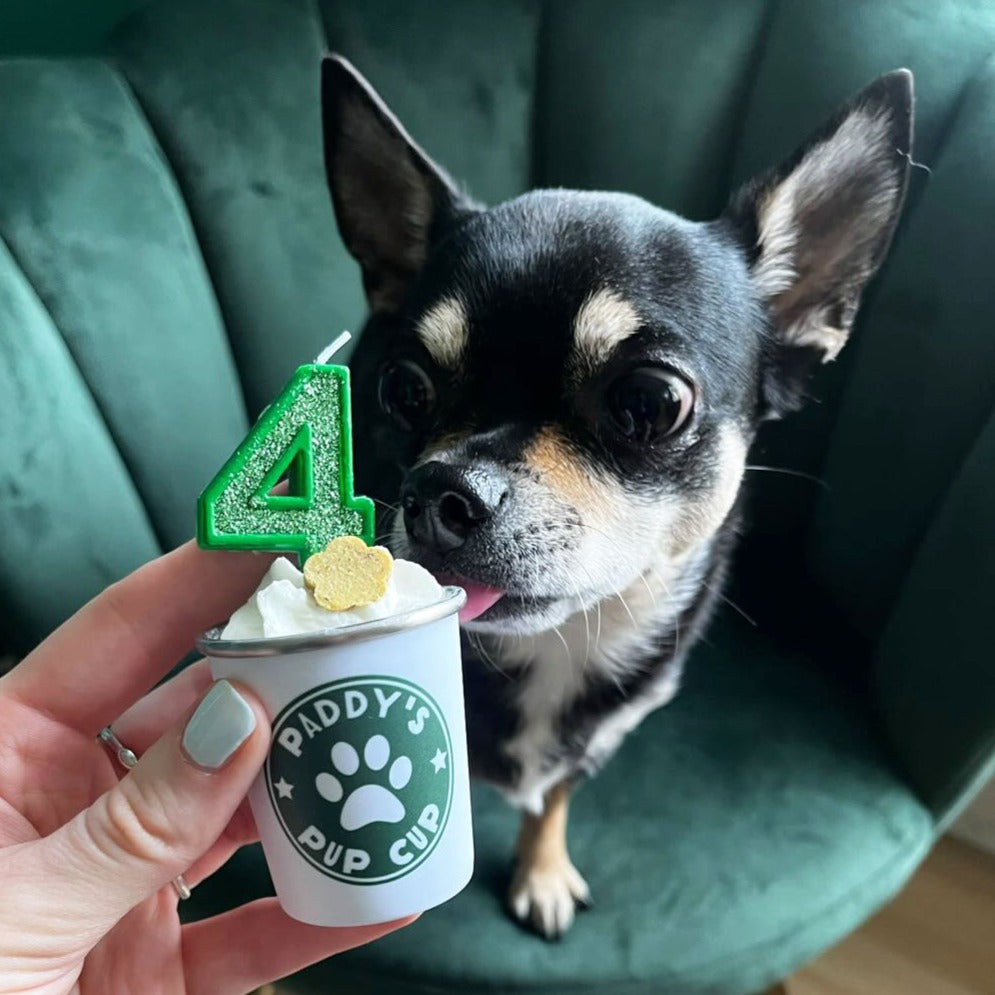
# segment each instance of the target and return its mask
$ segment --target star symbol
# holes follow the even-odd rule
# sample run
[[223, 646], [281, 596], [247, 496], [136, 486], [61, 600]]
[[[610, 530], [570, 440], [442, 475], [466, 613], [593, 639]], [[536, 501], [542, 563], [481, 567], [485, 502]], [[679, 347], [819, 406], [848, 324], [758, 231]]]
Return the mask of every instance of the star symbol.
[[447, 753], [437, 749], [434, 757], [430, 761], [436, 772], [437, 773], [445, 768]]
[[274, 784], [280, 798], [292, 798], [293, 785], [290, 784], [282, 778]]

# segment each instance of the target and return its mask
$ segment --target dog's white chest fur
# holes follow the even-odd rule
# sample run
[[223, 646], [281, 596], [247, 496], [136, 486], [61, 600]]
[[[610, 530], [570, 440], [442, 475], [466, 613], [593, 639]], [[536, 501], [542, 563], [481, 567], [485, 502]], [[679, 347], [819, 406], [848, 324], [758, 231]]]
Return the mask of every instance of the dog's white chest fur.
[[[623, 739], [650, 712], [670, 701], [679, 689], [679, 667], [663, 667], [659, 677], [645, 685], [639, 695], [613, 711], [596, 725], [587, 738], [582, 758], [559, 758], [565, 731], [560, 726], [562, 715], [582, 696], [591, 679], [618, 677], [632, 668], [633, 663], [653, 652], [654, 635], [674, 624], [698, 591], [708, 551], [705, 547], [669, 585], [654, 579], [659, 573], [642, 578], [619, 596], [607, 598], [594, 608], [574, 614], [557, 629], [531, 636], [514, 637], [504, 641], [498, 654], [502, 667], [514, 673], [519, 686], [517, 699], [520, 726], [504, 749], [520, 771], [514, 783], [501, 790], [514, 805], [536, 813], [542, 812], [544, 796], [552, 786], [579, 769], [593, 774], [615, 751]], [[678, 632], [677, 658], [681, 655]]]

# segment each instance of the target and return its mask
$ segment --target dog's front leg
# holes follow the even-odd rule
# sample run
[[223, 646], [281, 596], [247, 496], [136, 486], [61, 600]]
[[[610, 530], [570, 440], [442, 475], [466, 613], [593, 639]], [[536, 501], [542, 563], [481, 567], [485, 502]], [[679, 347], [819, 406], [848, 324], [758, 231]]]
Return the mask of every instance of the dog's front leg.
[[516, 918], [531, 925], [533, 929], [548, 940], [559, 939], [571, 926], [577, 905], [587, 908], [591, 903], [589, 888], [570, 860], [567, 848], [566, 832], [571, 785], [568, 779], [553, 787], [545, 796], [541, 815], [525, 814], [516, 846], [516, 863], [509, 894], [510, 907]]

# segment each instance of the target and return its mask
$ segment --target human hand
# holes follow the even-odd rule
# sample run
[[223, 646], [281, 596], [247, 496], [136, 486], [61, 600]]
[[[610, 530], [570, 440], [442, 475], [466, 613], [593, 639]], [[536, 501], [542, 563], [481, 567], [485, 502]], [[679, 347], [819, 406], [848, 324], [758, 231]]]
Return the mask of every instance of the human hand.
[[[379, 937], [410, 920], [358, 928], [316, 928], [290, 919], [273, 898], [254, 901], [217, 917], [182, 926], [171, 881], [181, 873], [192, 887], [223, 865], [239, 847], [258, 838], [245, 796], [267, 753], [271, 726], [260, 704], [246, 689], [218, 682], [208, 705], [189, 719], [212, 685], [204, 660], [150, 693], [146, 693], [191, 646], [198, 634], [248, 598], [272, 557], [200, 551], [192, 543], [142, 568], [89, 603], [0, 681], [0, 993], [131, 995], [224, 995], [244, 993], [323, 958]], [[127, 776], [96, 737], [110, 722], [121, 741], [141, 757]]]

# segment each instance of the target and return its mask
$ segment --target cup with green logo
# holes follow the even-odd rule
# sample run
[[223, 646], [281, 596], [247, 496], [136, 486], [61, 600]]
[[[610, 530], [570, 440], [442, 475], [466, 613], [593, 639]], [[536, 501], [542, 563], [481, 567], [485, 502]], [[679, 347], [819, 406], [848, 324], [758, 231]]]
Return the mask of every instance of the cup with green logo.
[[248, 797], [280, 903], [293, 918], [318, 925], [349, 926], [387, 921], [434, 907], [457, 894], [468, 882], [474, 865], [462, 679], [457, 613], [466, 598], [462, 589], [451, 587], [434, 603], [397, 615], [329, 630], [268, 639], [223, 639], [220, 629], [206, 633], [199, 642], [215, 677], [239, 680], [258, 694], [273, 718], [273, 740], [268, 758]]

